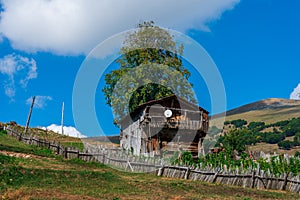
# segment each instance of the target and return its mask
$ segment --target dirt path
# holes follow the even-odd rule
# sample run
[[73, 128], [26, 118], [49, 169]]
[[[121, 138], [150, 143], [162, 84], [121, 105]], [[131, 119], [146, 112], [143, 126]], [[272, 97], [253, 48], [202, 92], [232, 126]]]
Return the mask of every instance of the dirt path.
[[5, 156], [10, 156], [20, 158], [29, 158], [27, 159], [32, 158], [41, 158], [43, 157], [31, 154], [20, 153], [8, 151], [2, 150], [0, 150], [0, 154], [7, 155]]

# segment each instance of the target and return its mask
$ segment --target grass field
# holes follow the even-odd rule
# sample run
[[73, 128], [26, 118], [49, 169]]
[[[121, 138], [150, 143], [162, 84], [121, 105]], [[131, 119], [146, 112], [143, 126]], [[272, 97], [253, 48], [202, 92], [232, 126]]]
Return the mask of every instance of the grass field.
[[26, 145], [3, 133], [0, 133], [0, 194], [1, 199], [297, 199], [300, 195], [279, 191], [265, 191], [207, 183], [203, 183], [198, 181], [190, 181], [158, 177], [152, 174], [129, 173], [118, 171], [97, 163], [86, 163], [80, 160], [66, 160], [52, 154], [48, 150]]

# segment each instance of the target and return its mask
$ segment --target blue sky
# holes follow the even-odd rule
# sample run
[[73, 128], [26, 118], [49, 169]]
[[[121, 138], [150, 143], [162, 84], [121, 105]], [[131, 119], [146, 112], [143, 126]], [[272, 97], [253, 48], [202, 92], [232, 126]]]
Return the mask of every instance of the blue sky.
[[[223, 79], [226, 91], [227, 101], [227, 109], [231, 109], [247, 103], [268, 98], [293, 98], [299, 99], [300, 87], [300, 29], [299, 25], [300, 17], [300, 2], [296, 0], [286, 2], [273, 0], [228, 0], [220, 1], [178, 1], [177, 5], [170, 4], [171, 0], [165, 0], [157, 6], [157, 1], [148, 1], [148, 8], [144, 8], [140, 2], [132, 1], [116, 7], [116, 0], [105, 3], [98, 1], [69, 0], [61, 1], [28, 0], [24, 1], [2, 0], [1, 5], [0, 34], [0, 77], [1, 83], [0, 96], [0, 121], [5, 122], [13, 120], [22, 125], [26, 123], [30, 100], [33, 95], [39, 96], [32, 114], [31, 127], [42, 126], [46, 127], [52, 124], [60, 124], [61, 118], [61, 103], [65, 101], [65, 125], [75, 127], [72, 108], [72, 98], [74, 82], [78, 71], [82, 63], [90, 51], [99, 43], [111, 36], [135, 27], [137, 23], [143, 20], [154, 20], [158, 25], [182, 32], [201, 44], [211, 57], [218, 68]], [[110, 108], [105, 106], [101, 89], [103, 82], [103, 76], [100, 80], [95, 96], [95, 109], [101, 126], [105, 134], [118, 134], [119, 130], [112, 125], [111, 112]], [[201, 106], [211, 111], [211, 107], [208, 90], [205, 84], [190, 66], [193, 73], [190, 81], [195, 84], [195, 91]], [[90, 136], [98, 134], [96, 129], [92, 129], [82, 134]]]

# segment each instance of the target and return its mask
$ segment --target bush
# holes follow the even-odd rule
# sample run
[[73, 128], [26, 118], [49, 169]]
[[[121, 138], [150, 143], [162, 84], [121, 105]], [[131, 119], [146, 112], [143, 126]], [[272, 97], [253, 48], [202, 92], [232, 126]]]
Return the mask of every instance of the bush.
[[250, 130], [259, 131], [263, 130], [265, 126], [265, 122], [250, 122], [248, 125], [248, 127]]
[[187, 165], [185, 166], [190, 166], [194, 164], [194, 162], [191, 152], [186, 151], [182, 153], [181, 158], [182, 164]]
[[278, 145], [279, 147], [284, 149], [285, 150], [290, 150], [293, 146], [293, 142], [291, 141], [285, 140], [287, 141], [282, 141], [278, 143]]
[[287, 137], [294, 136], [296, 134], [297, 130], [293, 129], [289, 129], [291, 128], [284, 130], [284, 132]]
[[246, 121], [242, 119], [237, 119], [239, 120], [235, 120], [231, 121], [231, 125], [232, 123], [236, 128], [240, 128], [247, 124], [247, 121]]
[[230, 121], [226, 121], [225, 120], [224, 125], [228, 125], [232, 123]]
[[264, 133], [263, 136], [263, 142], [265, 142], [271, 144], [275, 144], [284, 140], [285, 138], [285, 133], [275, 132], [276, 133], [272, 132], [267, 132], [269, 133]]

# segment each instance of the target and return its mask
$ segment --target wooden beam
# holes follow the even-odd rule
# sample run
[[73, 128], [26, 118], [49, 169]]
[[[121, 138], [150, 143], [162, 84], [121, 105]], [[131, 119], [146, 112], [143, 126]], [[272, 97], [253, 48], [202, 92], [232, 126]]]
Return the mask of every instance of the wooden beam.
[[[24, 132], [24, 135], [28, 134], [27, 133], [30, 121], [33, 108], [35, 100], [35, 98], [37, 97], [33, 96], [32, 103], [30, 107], [30, 108], [26, 124]], [[21, 140], [22, 136], [22, 134], [20, 134], [19, 140]]]

